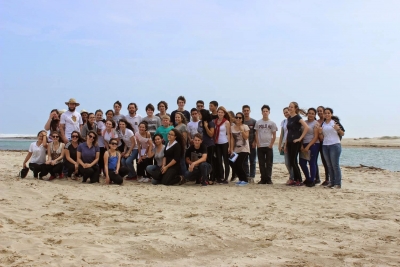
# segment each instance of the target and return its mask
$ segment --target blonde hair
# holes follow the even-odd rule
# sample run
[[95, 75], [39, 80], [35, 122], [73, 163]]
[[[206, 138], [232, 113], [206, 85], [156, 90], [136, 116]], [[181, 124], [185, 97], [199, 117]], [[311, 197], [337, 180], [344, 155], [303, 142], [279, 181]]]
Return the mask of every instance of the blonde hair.
[[298, 103], [293, 101], [290, 103], [293, 104], [295, 107], [295, 112], [296, 114], [300, 114], [304, 116], [308, 114], [307, 113], [304, 109], [300, 109]]

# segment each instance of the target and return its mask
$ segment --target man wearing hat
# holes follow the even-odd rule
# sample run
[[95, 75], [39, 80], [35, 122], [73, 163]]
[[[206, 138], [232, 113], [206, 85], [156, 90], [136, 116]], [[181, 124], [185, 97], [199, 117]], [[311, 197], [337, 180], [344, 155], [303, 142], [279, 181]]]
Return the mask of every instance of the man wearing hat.
[[82, 125], [83, 123], [82, 118], [79, 112], [75, 111], [76, 107], [80, 105], [74, 98], [72, 98], [67, 102], [64, 103], [68, 106], [68, 110], [61, 115], [60, 124], [60, 129], [62, 141], [66, 144], [71, 138], [71, 134], [73, 131], [77, 131], [81, 132]]

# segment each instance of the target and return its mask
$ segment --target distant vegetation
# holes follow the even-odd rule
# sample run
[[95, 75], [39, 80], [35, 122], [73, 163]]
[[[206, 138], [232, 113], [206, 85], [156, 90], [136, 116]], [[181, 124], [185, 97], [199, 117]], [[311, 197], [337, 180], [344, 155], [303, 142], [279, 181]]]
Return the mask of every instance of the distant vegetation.
[[400, 139], [400, 136], [383, 136], [378, 139], [384, 140], [399, 139]]

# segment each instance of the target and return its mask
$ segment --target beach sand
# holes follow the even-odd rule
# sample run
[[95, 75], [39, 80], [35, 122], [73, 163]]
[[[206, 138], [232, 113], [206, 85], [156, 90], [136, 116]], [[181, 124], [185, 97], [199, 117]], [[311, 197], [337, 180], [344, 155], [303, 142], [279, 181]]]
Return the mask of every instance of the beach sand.
[[1, 151], [0, 159], [0, 266], [400, 266], [400, 172], [394, 172], [361, 168], [343, 168], [343, 185], [341, 190], [326, 189], [320, 186], [313, 188], [284, 186], [287, 176], [284, 165], [274, 165], [273, 174], [274, 185], [253, 185], [238, 187], [232, 184], [202, 187], [190, 184], [166, 187], [127, 181], [123, 186], [81, 184], [76, 181], [63, 179], [50, 182], [34, 180], [31, 171], [26, 179], [16, 178], [26, 154], [22, 152], [9, 152]]
[[385, 137], [365, 138], [343, 138], [341, 142], [342, 146], [345, 147], [371, 147], [392, 148], [400, 148], [400, 137], [392, 136], [383, 136]]

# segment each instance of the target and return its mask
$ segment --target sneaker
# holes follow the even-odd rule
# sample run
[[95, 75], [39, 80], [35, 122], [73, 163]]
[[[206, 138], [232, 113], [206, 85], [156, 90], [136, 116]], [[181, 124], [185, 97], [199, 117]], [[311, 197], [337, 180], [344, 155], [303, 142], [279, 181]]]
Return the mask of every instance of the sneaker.
[[243, 181], [239, 181], [234, 184], [238, 185], [242, 183], [242, 182]]
[[143, 178], [145, 179], [141, 182], [146, 183], [150, 182], [150, 179], [148, 178]]
[[136, 181], [140, 182], [144, 182], [145, 178], [143, 177], [142, 177]]
[[315, 182], [315, 184], [320, 184], [321, 182], [321, 180], [320, 179], [316, 179]]
[[273, 184], [273, 182], [271, 181], [267, 181], [266, 184]]
[[286, 185], [291, 186], [297, 185], [295, 184], [297, 183], [293, 180], [290, 180], [290, 181], [286, 183]]
[[330, 181], [326, 180], [320, 185], [322, 186], [326, 186], [330, 183], [328, 182]]
[[294, 182], [296, 183], [295, 186], [303, 186], [305, 185], [301, 182]]
[[248, 183], [252, 184], [256, 183], [254, 181], [254, 178], [248, 178]]
[[308, 187], [315, 187], [315, 183], [314, 182], [310, 182], [305, 185]]
[[248, 182], [243, 181], [242, 180], [240, 184], [237, 185], [240, 186], [245, 186], [249, 184]]
[[333, 189], [341, 189], [341, 185], [333, 185], [335, 186], [331, 187]]
[[208, 185], [207, 181], [203, 181], [201, 184], [201, 186], [207, 186]]
[[323, 187], [328, 188], [332, 188], [335, 186], [333, 184], [329, 183], [325, 186]]

